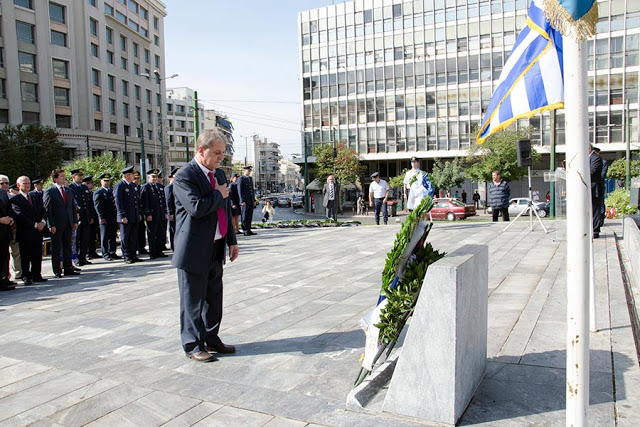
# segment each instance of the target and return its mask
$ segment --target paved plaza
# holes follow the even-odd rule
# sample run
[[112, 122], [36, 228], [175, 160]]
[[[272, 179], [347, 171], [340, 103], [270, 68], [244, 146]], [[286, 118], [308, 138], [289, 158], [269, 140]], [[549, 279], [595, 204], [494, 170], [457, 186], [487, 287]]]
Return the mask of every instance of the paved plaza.
[[[166, 259], [130, 265], [100, 261], [83, 268], [82, 276], [50, 280], [44, 284], [0, 293], [0, 426], [34, 425], [175, 426], [399, 426], [420, 425], [416, 420], [402, 419], [381, 411], [375, 401], [363, 412], [347, 411], [345, 401], [357, 374], [365, 337], [357, 321], [374, 306], [380, 287], [380, 273], [399, 227], [393, 218], [387, 227], [367, 225], [336, 228], [259, 230], [256, 237], [239, 236], [240, 258], [225, 268], [225, 308], [221, 336], [224, 341], [237, 346], [237, 355], [221, 356], [215, 363], [199, 364], [186, 358], [180, 346], [176, 272]], [[554, 241], [556, 224], [546, 221], [552, 232], [529, 231], [524, 221], [503, 232], [504, 224], [474, 222], [436, 223], [429, 237], [435, 248], [450, 252], [465, 244], [486, 244], [489, 248], [488, 372], [459, 424], [466, 425], [565, 425], [566, 242]], [[615, 236], [622, 228], [613, 220], [595, 242], [598, 332], [591, 334], [591, 425], [640, 426], [640, 371], [629, 320]], [[46, 259], [44, 274], [51, 278], [50, 261]]]

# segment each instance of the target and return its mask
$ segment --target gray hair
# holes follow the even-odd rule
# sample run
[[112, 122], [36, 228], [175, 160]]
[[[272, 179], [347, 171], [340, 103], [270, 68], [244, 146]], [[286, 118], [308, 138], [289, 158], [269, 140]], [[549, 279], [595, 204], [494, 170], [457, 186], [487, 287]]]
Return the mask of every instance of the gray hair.
[[9, 179], [8, 176], [0, 174], [0, 180], [5, 179], [9, 182], [11, 181]]
[[214, 128], [215, 129], [207, 129], [200, 133], [197, 139], [197, 148], [203, 147], [205, 149], [209, 149], [216, 142], [222, 142], [226, 146], [228, 140], [226, 136], [223, 132], [218, 129]]
[[29, 181], [29, 183], [31, 182], [30, 178], [28, 176], [24, 175], [17, 178], [16, 183], [20, 183], [19, 182], [24, 180], [25, 179]]

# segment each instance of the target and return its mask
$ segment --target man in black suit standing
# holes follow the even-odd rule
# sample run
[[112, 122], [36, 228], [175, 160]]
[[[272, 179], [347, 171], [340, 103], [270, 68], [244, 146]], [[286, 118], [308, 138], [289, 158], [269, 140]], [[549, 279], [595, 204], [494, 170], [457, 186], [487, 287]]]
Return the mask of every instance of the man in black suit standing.
[[149, 253], [150, 259], [167, 256], [162, 251], [164, 242], [161, 236], [162, 221], [165, 216], [164, 195], [164, 189], [161, 194], [157, 187], [159, 170], [154, 168], [149, 171], [147, 175], [147, 181], [142, 187], [141, 194], [143, 209], [143, 214], [145, 218], [147, 226], [147, 236], [149, 248]]
[[603, 161], [602, 159], [594, 149], [594, 147], [590, 145], [589, 150], [590, 171], [591, 183], [591, 195], [592, 217], [593, 238], [599, 238], [600, 229], [604, 222], [604, 216], [601, 209], [602, 204], [602, 200], [604, 197], [604, 189], [602, 177]]
[[141, 219], [140, 205], [137, 186], [134, 182], [134, 169], [132, 165], [120, 171], [123, 175], [123, 179], [116, 184], [114, 191], [114, 195], [117, 212], [117, 220], [120, 224], [121, 246], [125, 263], [130, 264], [143, 261], [137, 255], [137, 248], [138, 226]]
[[161, 251], [168, 250], [166, 246], [167, 241], [166, 234], [167, 236], [168, 217], [166, 213], [166, 200], [165, 187], [163, 183], [163, 172], [164, 171], [160, 170], [158, 176], [158, 181], [156, 185], [161, 204], [161, 208], [165, 214], [161, 216], [161, 223], [159, 233], [159, 243]]
[[80, 266], [86, 265], [91, 263], [88, 259], [90, 244], [91, 225], [93, 224], [93, 219], [91, 213], [91, 209], [88, 205], [90, 196], [90, 191], [87, 186], [83, 183], [84, 173], [84, 169], [79, 168], [71, 170], [73, 182], [68, 186], [72, 191], [79, 210], [79, 217], [76, 243], [78, 262]]
[[54, 169], [52, 173], [53, 186], [48, 189], [44, 194], [43, 199], [46, 212], [47, 224], [50, 230], [52, 242], [52, 266], [55, 277], [60, 278], [62, 274], [60, 259], [61, 251], [63, 256], [64, 275], [76, 275], [80, 274], [78, 270], [73, 267], [71, 258], [72, 254], [71, 243], [71, 238], [72, 230], [78, 227], [76, 215], [74, 213], [74, 197], [72, 191], [67, 187], [65, 187], [66, 181], [63, 169]]
[[176, 223], [175, 218], [175, 201], [173, 189], [173, 184], [175, 176], [179, 169], [180, 168], [176, 168], [171, 171], [169, 178], [170, 182], [165, 188], [165, 193], [166, 213], [168, 221], [170, 244], [171, 250], [174, 250], [174, 239]]
[[137, 194], [139, 206], [138, 207], [141, 217], [138, 223], [137, 228], [137, 233], [136, 248], [137, 254], [146, 254], [150, 253], [145, 249], [147, 243], [146, 238], [146, 232], [147, 228], [145, 223], [143, 202], [142, 201], [142, 195], [141, 193], [142, 187], [140, 184], [140, 174], [138, 171], [134, 171], [134, 179], [133, 183], [135, 187]]
[[199, 134], [197, 141], [197, 151], [195, 157], [176, 174], [174, 182], [174, 192], [176, 203], [176, 223], [175, 250], [172, 260], [172, 265], [177, 268], [180, 297], [181, 341], [187, 357], [199, 362], [209, 362], [216, 359], [210, 352], [225, 353], [235, 353], [235, 347], [223, 343], [218, 334], [222, 317], [223, 278], [223, 265], [228, 245], [230, 261], [234, 261], [239, 253], [235, 233], [230, 220], [228, 197], [228, 189], [224, 173], [219, 167], [224, 158], [227, 141], [226, 135], [216, 129], [208, 129]]
[[17, 224], [16, 239], [19, 245], [21, 256], [22, 281], [26, 285], [30, 285], [34, 282], [43, 282], [48, 280], [43, 278], [41, 274], [42, 254], [42, 238], [41, 231], [45, 228], [45, 223], [43, 219], [43, 209], [38, 198], [32, 198], [29, 192], [31, 185], [30, 179], [26, 176], [20, 176], [17, 180], [19, 190], [19, 194], [13, 196], [10, 200], [15, 219]]
[[85, 193], [87, 208], [92, 221], [90, 228], [89, 236], [88, 259], [97, 259], [99, 256], [96, 251], [96, 243], [100, 243], [100, 232], [99, 221], [93, 198], [93, 192], [94, 184], [92, 175], [88, 175], [83, 178], [83, 184], [89, 189], [88, 193]]
[[7, 291], [15, 289], [16, 283], [10, 280], [9, 265], [10, 256], [9, 253], [9, 244], [12, 234], [11, 227], [14, 223], [11, 213], [10, 203], [7, 190], [9, 186], [9, 178], [5, 175], [0, 175], [0, 291]]
[[116, 238], [118, 225], [117, 220], [117, 211], [114, 196], [110, 184], [111, 175], [108, 173], [102, 173], [99, 177], [102, 187], [95, 191], [93, 195], [95, 208], [98, 216], [98, 220], [100, 228], [102, 257], [109, 262], [119, 258], [116, 254]]
[[243, 173], [238, 182], [238, 189], [242, 214], [242, 223], [243, 233], [245, 236], [257, 234], [251, 231], [251, 226], [254, 208], [255, 198], [253, 182], [251, 175], [252, 171], [252, 166], [245, 166], [243, 169]]

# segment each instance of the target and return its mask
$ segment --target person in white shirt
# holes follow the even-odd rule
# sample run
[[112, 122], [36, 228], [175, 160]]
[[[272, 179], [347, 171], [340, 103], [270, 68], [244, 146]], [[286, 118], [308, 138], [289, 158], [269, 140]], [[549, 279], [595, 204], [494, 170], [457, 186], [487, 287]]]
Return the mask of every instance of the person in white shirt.
[[540, 201], [540, 197], [539, 192], [537, 188], [534, 188], [533, 192], [532, 193], [532, 199], [534, 203], [538, 203]]
[[[417, 173], [421, 172], [419, 165], [420, 165], [420, 160], [415, 157], [411, 157], [411, 166], [412, 166], [411, 170], [407, 171], [404, 178], [403, 182], [404, 198], [406, 202], [410, 199], [408, 197], [410, 194], [411, 180]], [[414, 207], [411, 207], [410, 210]]]
[[388, 183], [380, 178], [379, 172], [375, 172], [370, 176], [373, 180], [370, 186], [369, 193], [369, 201], [370, 207], [374, 207], [375, 224], [379, 225], [380, 219], [380, 214], [381, 208], [383, 213], [383, 221], [386, 226], [388, 219], [387, 202], [390, 190]]

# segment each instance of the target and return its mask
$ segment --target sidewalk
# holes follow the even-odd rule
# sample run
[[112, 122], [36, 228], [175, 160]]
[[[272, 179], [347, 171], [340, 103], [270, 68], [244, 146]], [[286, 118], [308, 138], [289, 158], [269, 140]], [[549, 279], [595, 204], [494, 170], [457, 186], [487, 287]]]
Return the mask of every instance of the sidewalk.
[[[225, 268], [225, 310], [221, 335], [224, 341], [236, 345], [238, 353], [207, 365], [186, 359], [179, 344], [177, 275], [167, 261], [153, 260], [131, 266], [100, 261], [84, 268], [80, 277], [49, 280], [46, 284], [0, 293], [0, 425], [125, 425], [342, 426], [407, 426], [419, 423], [395, 418], [372, 407], [367, 414], [345, 410], [345, 399], [357, 374], [365, 339], [357, 321], [375, 305], [380, 286], [380, 273], [399, 227], [394, 218], [388, 226], [258, 230], [258, 236], [239, 236], [240, 258]], [[564, 425], [566, 302], [566, 243], [553, 241], [554, 233], [529, 232], [525, 221], [503, 232], [504, 223], [437, 222], [429, 237], [435, 248], [449, 252], [465, 244], [488, 244], [490, 253], [488, 357], [489, 370], [461, 421], [461, 425]], [[599, 332], [591, 334], [591, 425], [640, 425], [640, 372], [632, 338], [613, 231], [619, 226], [611, 221], [595, 243]], [[50, 263], [45, 263], [44, 274], [51, 278]]]

